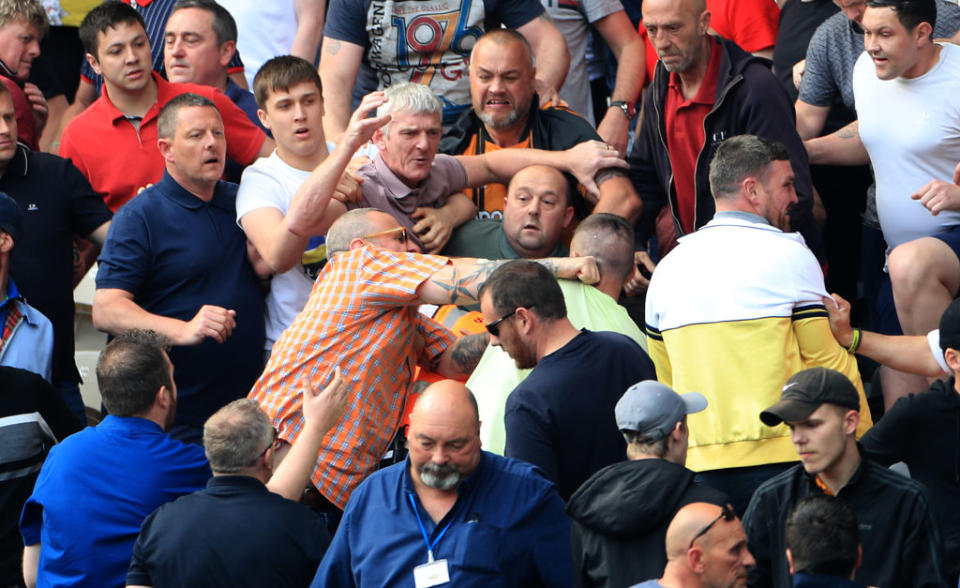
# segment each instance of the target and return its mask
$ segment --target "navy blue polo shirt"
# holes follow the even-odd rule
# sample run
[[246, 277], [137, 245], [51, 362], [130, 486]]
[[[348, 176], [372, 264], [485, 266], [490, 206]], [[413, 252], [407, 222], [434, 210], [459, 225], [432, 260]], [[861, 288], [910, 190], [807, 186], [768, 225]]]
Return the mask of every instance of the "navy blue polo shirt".
[[97, 289], [116, 288], [133, 294], [135, 303], [150, 313], [190, 321], [203, 305], [213, 305], [235, 310], [237, 326], [223, 345], [210, 338], [195, 346], [173, 347], [169, 354], [178, 390], [178, 404], [175, 424], [199, 427], [217, 409], [237, 398], [245, 396], [260, 373], [263, 364], [264, 324], [264, 304], [255, 275], [247, 257], [245, 235], [235, 222], [236, 185], [220, 181], [209, 204], [182, 188], [165, 172], [160, 182], [142, 192], [117, 211], [99, 260], [100, 265], [96, 280]]
[[17, 203], [23, 218], [23, 236], [15, 245], [11, 259], [11, 274], [29, 304], [45, 315], [54, 325], [53, 381], [79, 382], [80, 378], [74, 361], [73, 235], [87, 236], [110, 219], [112, 214], [84, 176], [67, 160], [51, 154], [32, 152], [20, 146], [0, 177], [0, 190], [10, 195]]
[[158, 586], [246, 586], [255, 587], [308, 585], [330, 541], [324, 520], [306, 507], [271, 492], [256, 478], [240, 475], [220, 475], [210, 479], [205, 489], [178, 499], [161, 507], [145, 520], [134, 548], [127, 579], [127, 585]]

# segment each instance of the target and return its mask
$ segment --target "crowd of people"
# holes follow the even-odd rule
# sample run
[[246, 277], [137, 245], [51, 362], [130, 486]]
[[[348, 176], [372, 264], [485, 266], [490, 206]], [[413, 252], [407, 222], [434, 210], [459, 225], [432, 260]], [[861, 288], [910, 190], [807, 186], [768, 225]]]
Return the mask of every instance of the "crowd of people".
[[[69, 1], [0, 0], [0, 581], [0, 586], [589, 586], [620, 587], [957, 586], [960, 575], [960, 398], [960, 105], [960, 7], [950, 0], [461, 0], [105, 1], [88, 9], [75, 31], [83, 56], [49, 44]], [[102, 406], [84, 407], [75, 359], [73, 288], [88, 270], [96, 272], [91, 321], [108, 339], [95, 368]], [[68, 92], [56, 69], [77, 83]]]

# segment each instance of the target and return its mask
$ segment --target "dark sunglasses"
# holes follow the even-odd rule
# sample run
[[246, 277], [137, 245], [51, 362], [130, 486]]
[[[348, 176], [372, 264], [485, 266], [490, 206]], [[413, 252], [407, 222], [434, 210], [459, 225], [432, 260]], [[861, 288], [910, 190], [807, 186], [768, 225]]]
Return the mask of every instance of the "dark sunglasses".
[[279, 444], [279, 433], [277, 428], [273, 426], [273, 435], [272, 439], [270, 443], [260, 454], [262, 457], [268, 450], [272, 448], [276, 449]]
[[377, 237], [386, 236], [390, 235], [394, 233], [399, 233], [399, 242], [406, 243], [408, 238], [407, 229], [402, 226], [398, 227], [363, 236], [361, 239], [366, 240]]
[[688, 550], [693, 547], [695, 541], [705, 535], [718, 521], [722, 519], [725, 521], [732, 521], [737, 517], [731, 505], [727, 504], [722, 507], [720, 514], [694, 536], [689, 545]]
[[495, 337], [499, 337], [499, 329], [502, 322], [514, 315], [519, 308], [525, 308], [529, 309], [536, 306], [532, 304], [525, 307], [517, 307], [510, 311], [491, 323], [484, 325], [488, 333]]

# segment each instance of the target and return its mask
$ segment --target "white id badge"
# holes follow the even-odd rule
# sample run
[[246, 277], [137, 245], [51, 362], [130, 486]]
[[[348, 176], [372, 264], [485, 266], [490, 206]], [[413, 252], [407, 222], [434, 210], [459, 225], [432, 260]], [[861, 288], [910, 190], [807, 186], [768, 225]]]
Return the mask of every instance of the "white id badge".
[[415, 588], [428, 588], [449, 583], [450, 580], [446, 558], [417, 566], [414, 569]]

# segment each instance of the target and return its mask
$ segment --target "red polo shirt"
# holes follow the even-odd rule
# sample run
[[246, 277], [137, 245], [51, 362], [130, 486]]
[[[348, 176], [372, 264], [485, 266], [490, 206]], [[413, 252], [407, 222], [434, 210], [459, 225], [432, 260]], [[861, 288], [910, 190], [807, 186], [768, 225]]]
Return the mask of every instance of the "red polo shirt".
[[137, 128], [110, 102], [105, 85], [103, 94], [88, 108], [68, 123], [62, 135], [59, 152], [60, 157], [69, 158], [102, 197], [111, 210], [115, 211], [138, 193], [141, 188], [159, 181], [166, 167], [157, 147], [158, 134], [157, 125], [159, 112], [167, 102], [178, 95], [190, 92], [207, 97], [215, 103], [224, 121], [228, 158], [243, 164], [249, 164], [255, 160], [266, 137], [262, 130], [253, 124], [243, 111], [222, 93], [212, 87], [195, 84], [172, 84], [152, 71], [153, 79], [157, 82], [158, 100], [145, 114]]
[[676, 73], [670, 74], [664, 107], [667, 146], [673, 174], [678, 204], [678, 215], [684, 232], [689, 233], [694, 231], [696, 193], [695, 188], [695, 175], [698, 156], [704, 144], [704, 119], [714, 105], [722, 51], [719, 42], [712, 38], [709, 62], [705, 77], [696, 95], [690, 100], [685, 99], [680, 88], [680, 80]]

